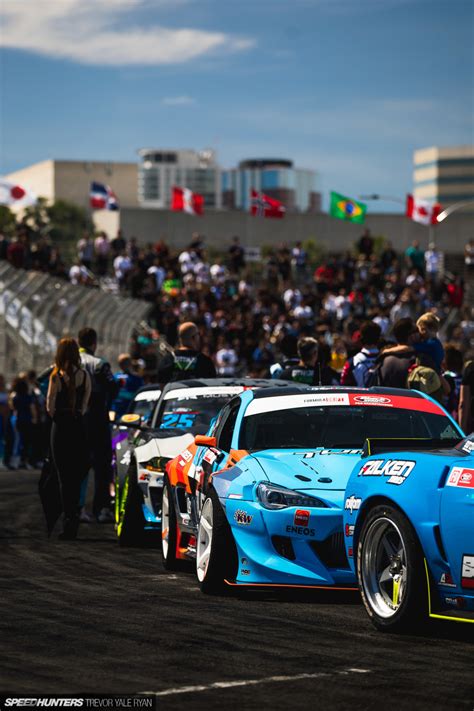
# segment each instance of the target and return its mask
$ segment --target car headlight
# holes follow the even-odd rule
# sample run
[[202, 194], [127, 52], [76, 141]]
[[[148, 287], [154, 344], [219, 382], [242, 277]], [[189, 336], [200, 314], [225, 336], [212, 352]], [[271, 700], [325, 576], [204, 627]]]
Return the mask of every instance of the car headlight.
[[145, 469], [152, 472], [157, 472], [164, 473], [167, 463], [172, 459], [164, 457], [153, 457], [141, 466]]
[[264, 483], [260, 483], [257, 488], [257, 497], [264, 508], [271, 509], [281, 509], [296, 506], [327, 508], [327, 505], [322, 501], [312, 496], [309, 496], [293, 490], [271, 484]]

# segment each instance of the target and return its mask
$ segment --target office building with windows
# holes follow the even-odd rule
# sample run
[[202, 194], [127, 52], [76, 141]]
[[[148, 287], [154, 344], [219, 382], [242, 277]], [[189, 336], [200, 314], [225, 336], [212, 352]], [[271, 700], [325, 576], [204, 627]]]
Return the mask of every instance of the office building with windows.
[[[454, 147], [434, 147], [421, 149], [414, 151], [414, 171], [413, 176], [414, 184], [413, 193], [416, 198], [421, 198], [441, 203], [442, 206], [447, 207], [458, 202], [474, 200], [474, 146], [458, 146]], [[470, 210], [474, 209], [474, 201], [471, 206], [467, 206], [463, 209]]]
[[187, 188], [204, 196], [204, 208], [221, 208], [221, 171], [217, 163], [214, 151], [210, 150], [196, 151], [188, 149], [181, 149], [177, 150], [153, 148], [144, 148], [139, 150], [140, 160], [138, 171], [138, 200], [143, 207], [170, 209], [172, 186]]
[[295, 168], [292, 161], [278, 158], [258, 158], [241, 161], [237, 168], [222, 171], [222, 194], [223, 206], [229, 209], [239, 209], [247, 211], [250, 207], [250, 192], [252, 188], [282, 202], [289, 212], [321, 212], [321, 195], [316, 190], [316, 171]]

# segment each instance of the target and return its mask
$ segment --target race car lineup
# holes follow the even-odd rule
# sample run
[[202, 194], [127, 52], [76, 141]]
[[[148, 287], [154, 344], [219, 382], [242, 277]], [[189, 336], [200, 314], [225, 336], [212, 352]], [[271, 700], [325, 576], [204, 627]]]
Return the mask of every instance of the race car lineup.
[[[194, 441], [194, 436], [206, 433], [215, 417], [230, 398], [246, 389], [267, 387], [272, 381], [257, 379], [222, 379], [198, 379], [178, 381], [153, 389], [149, 386], [140, 390], [130, 404], [129, 412], [120, 418], [114, 434], [115, 490], [115, 513], [117, 533], [121, 545], [136, 545], [142, 541], [147, 529], [160, 528], [164, 470], [167, 463]], [[286, 387], [287, 383], [282, 381], [279, 387]], [[144, 409], [144, 398], [149, 405]]]
[[127, 438], [117, 445], [116, 500], [116, 528], [121, 544], [140, 544], [149, 526], [161, 529], [163, 565], [170, 571], [191, 560], [203, 593], [218, 593], [236, 586], [296, 586], [331, 589], [359, 589], [369, 617], [378, 630], [403, 630], [432, 617], [474, 622], [474, 460], [474, 439], [466, 438], [456, 423], [438, 403], [418, 391], [302, 386], [286, 381], [219, 380], [188, 381], [166, 385], [155, 403], [149, 424], [143, 424], [139, 415], [124, 415], [118, 426], [128, 426]]

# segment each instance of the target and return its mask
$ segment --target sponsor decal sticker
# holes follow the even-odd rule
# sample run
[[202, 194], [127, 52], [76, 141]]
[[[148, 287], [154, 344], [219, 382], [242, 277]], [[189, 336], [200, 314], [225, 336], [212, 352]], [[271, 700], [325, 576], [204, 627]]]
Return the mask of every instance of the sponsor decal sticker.
[[468, 453], [470, 453], [474, 451], [474, 441], [468, 440], [470, 441], [466, 441], [462, 447], [462, 450]]
[[202, 460], [212, 465], [215, 461], [216, 461], [217, 457], [216, 453], [211, 449], [208, 449], [205, 454]]
[[387, 477], [387, 483], [391, 484], [400, 485], [403, 483], [415, 467], [415, 462], [407, 460], [372, 460], [365, 463], [359, 472], [358, 476], [383, 476]]
[[184, 459], [186, 463], [187, 462], [191, 461], [193, 457], [192, 453], [188, 450], [186, 448], [181, 454], [182, 459]]
[[353, 536], [355, 527], [354, 525], [346, 524], [345, 527], [345, 535], [346, 537], [350, 537]]
[[[444, 413], [440, 406], [433, 402], [421, 397], [405, 396], [386, 396], [371, 394], [349, 394], [350, 406], [371, 406], [404, 409], [421, 412], [430, 412], [434, 414], [443, 415]], [[382, 401], [387, 399], [389, 402]]]
[[351, 547], [349, 548], [348, 549], [348, 557], [353, 557], [353, 548]]
[[393, 406], [391, 398], [382, 396], [368, 395], [356, 395], [353, 400], [354, 404], [363, 405], [372, 405]]
[[250, 575], [252, 570], [243, 568], [240, 572], [241, 572], [241, 575], [246, 576]]
[[452, 587], [456, 587], [452, 577], [450, 573], [443, 573], [439, 581], [439, 584], [443, 586]]
[[300, 526], [307, 527], [309, 524], [310, 512], [306, 510], [297, 510], [294, 515], [294, 526]]
[[448, 478], [446, 485], [451, 486], [463, 488], [474, 488], [474, 469], [469, 469], [461, 467], [453, 467]]
[[294, 525], [286, 525], [286, 532], [289, 533], [300, 536], [313, 537], [315, 536], [315, 529], [313, 528], [306, 527]]
[[453, 607], [460, 608], [464, 606], [464, 602], [463, 598], [459, 597], [455, 597], [445, 596], [445, 603], [450, 606]]
[[349, 454], [361, 454], [363, 450], [359, 449], [323, 449], [319, 451], [320, 456], [321, 455], [342, 454], [342, 455]]
[[352, 515], [353, 511], [358, 510], [359, 510], [362, 503], [362, 499], [354, 496], [355, 495], [352, 495], [346, 499], [345, 504], [345, 510], [349, 510], [351, 515]]
[[462, 587], [474, 589], [474, 554], [464, 554], [462, 560], [461, 583]]
[[237, 509], [234, 513], [234, 520], [240, 525], [249, 525], [253, 519], [253, 515], [248, 514], [245, 510]]

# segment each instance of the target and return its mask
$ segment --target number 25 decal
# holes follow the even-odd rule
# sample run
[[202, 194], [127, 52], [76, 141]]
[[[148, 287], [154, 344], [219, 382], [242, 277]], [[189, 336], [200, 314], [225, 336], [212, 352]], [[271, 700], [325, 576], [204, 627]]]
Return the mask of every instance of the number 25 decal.
[[161, 428], [165, 428], [180, 427], [184, 428], [193, 426], [196, 414], [191, 414], [187, 413], [181, 414], [171, 414], [165, 414], [162, 419]]

